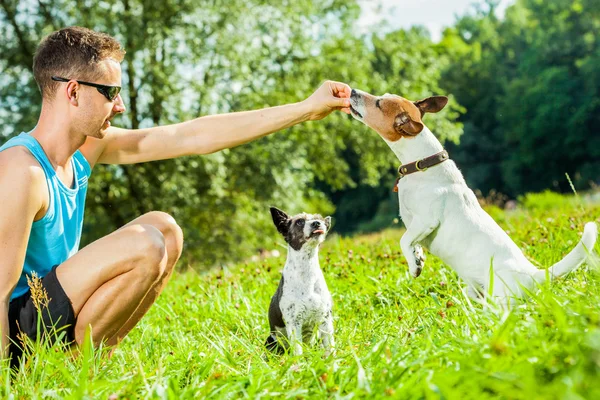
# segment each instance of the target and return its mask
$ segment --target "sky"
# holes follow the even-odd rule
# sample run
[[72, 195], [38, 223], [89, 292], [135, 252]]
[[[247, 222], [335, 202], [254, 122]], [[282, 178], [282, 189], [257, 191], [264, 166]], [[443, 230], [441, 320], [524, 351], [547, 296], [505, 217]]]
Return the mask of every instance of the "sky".
[[[379, 24], [383, 20], [387, 21], [391, 29], [406, 28], [415, 25], [425, 26], [430, 32], [433, 40], [438, 41], [444, 28], [454, 24], [457, 15], [463, 15], [472, 9], [472, 4], [483, 2], [474, 0], [359, 0], [362, 10], [359, 25], [362, 31], [375, 24]], [[512, 4], [515, 0], [501, 0], [497, 12], [498, 16], [503, 16], [505, 8]]]

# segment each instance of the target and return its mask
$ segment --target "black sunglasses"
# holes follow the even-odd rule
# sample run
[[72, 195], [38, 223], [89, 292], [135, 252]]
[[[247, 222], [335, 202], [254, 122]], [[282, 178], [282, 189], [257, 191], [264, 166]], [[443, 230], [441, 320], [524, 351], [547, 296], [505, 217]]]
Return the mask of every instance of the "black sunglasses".
[[[114, 86], [104, 85], [82, 81], [74, 80], [80, 84], [89, 86], [97, 88], [98, 92], [105, 96], [109, 101], [114, 101], [120, 92], [122, 87], [118, 86]], [[71, 80], [64, 78], [53, 76], [50, 78], [55, 81], [62, 82], [68, 82]]]

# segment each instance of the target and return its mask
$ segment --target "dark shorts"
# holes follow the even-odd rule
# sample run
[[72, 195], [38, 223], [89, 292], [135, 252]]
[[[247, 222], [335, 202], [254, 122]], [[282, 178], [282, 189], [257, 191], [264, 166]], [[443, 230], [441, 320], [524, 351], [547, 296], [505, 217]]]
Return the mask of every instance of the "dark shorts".
[[56, 275], [56, 265], [41, 281], [43, 287], [46, 291], [49, 299], [48, 307], [41, 310], [40, 331], [38, 333], [38, 319], [39, 313], [32, 300], [30, 291], [12, 300], [9, 307], [9, 325], [11, 342], [10, 346], [11, 358], [13, 366], [18, 365], [22, 352], [22, 344], [18, 336], [19, 332], [26, 334], [33, 340], [37, 339], [40, 333], [43, 335], [47, 333], [46, 337], [50, 343], [54, 343], [59, 335], [64, 332], [64, 340], [69, 343], [74, 341], [74, 329], [76, 320], [71, 303], [59, 282]]

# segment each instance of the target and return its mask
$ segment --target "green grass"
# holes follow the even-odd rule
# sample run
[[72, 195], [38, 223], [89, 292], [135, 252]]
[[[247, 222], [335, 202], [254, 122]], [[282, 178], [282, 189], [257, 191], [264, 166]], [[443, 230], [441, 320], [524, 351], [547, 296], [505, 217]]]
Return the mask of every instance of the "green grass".
[[[38, 347], [38, 352], [12, 379], [3, 367], [0, 394], [4, 399], [11, 394], [16, 398], [181, 398], [436, 398], [457, 399], [484, 398], [537, 399], [541, 398], [600, 399], [600, 273], [593, 267], [582, 268], [565, 278], [547, 285], [531, 299], [521, 301], [508, 313], [471, 303], [462, 292], [462, 285], [453, 271], [430, 254], [421, 277], [412, 279], [398, 245], [402, 230], [392, 230], [354, 238], [330, 237], [321, 249], [321, 264], [334, 299], [337, 352], [334, 358], [324, 358], [322, 350], [307, 348], [303, 357], [266, 355], [263, 345], [268, 332], [267, 307], [278, 282], [285, 257], [285, 248], [281, 256], [201, 273], [191, 270], [175, 275], [154, 307], [109, 359], [105, 350], [86, 345], [77, 359], [55, 348]], [[563, 197], [558, 201], [545, 201], [547, 194], [528, 196], [525, 203], [533, 206], [506, 213], [494, 207], [489, 210], [536, 265], [547, 267], [561, 258], [578, 242], [585, 221], [600, 221], [600, 206], [575, 197]]]

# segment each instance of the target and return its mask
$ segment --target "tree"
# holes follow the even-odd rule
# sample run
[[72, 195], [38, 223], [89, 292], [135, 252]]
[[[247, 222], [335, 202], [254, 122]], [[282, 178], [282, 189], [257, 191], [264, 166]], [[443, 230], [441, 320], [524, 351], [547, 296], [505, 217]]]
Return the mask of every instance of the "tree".
[[[0, 32], [6, 40], [0, 43], [0, 64], [5, 72], [0, 83], [0, 119], [5, 137], [33, 128], [39, 112], [39, 96], [30, 72], [33, 49], [44, 35], [62, 26], [81, 25], [115, 35], [128, 51], [123, 66], [123, 95], [129, 111], [115, 124], [133, 128], [172, 123], [206, 114], [258, 108], [301, 100], [326, 79], [341, 80], [373, 93], [394, 92], [413, 98], [439, 93], [440, 55], [423, 30], [391, 33], [387, 38], [357, 36], [352, 30], [360, 9], [354, 1], [328, 0], [273, 3], [260, 0], [203, 0], [169, 0], [157, 3], [146, 0], [114, 0], [91, 3], [68, 0], [49, 0], [23, 3], [12, 0], [0, 0]], [[171, 213], [183, 227], [186, 239], [185, 260], [207, 265], [248, 256], [260, 248], [271, 247], [275, 236], [267, 207], [272, 204], [292, 212], [306, 211], [327, 214], [335, 212], [342, 232], [356, 229], [356, 225], [345, 225], [348, 210], [357, 203], [347, 201], [353, 189], [360, 198], [369, 193], [379, 193], [361, 207], [355, 221], [365, 221], [372, 217], [376, 202], [387, 198], [397, 160], [375, 133], [340, 112], [323, 121], [306, 123], [240, 147], [211, 155], [128, 166], [96, 166], [90, 181], [83, 244], [108, 233], [142, 213], [157, 209]], [[461, 127], [453, 122], [460, 108], [454, 103], [444, 116], [434, 116], [427, 121], [446, 137], [455, 139]], [[420, 64], [410, 60], [420, 56]]]
[[598, 1], [579, 1], [555, 0], [542, 2], [535, 0], [520, 0], [506, 10], [505, 20], [498, 20], [494, 14], [495, 1], [489, 1], [473, 15], [467, 15], [461, 18], [454, 27], [445, 32], [443, 42], [447, 44], [452, 61], [444, 75], [443, 83], [469, 111], [460, 119], [466, 125], [460, 146], [451, 148], [451, 153], [463, 170], [469, 184], [486, 192], [495, 189], [512, 196], [548, 188], [561, 191], [571, 190], [564, 173], [569, 173], [577, 189], [585, 189], [598, 180], [600, 165], [600, 134], [597, 129], [599, 98], [597, 71], [599, 48], [594, 33], [595, 27], [600, 23]]

